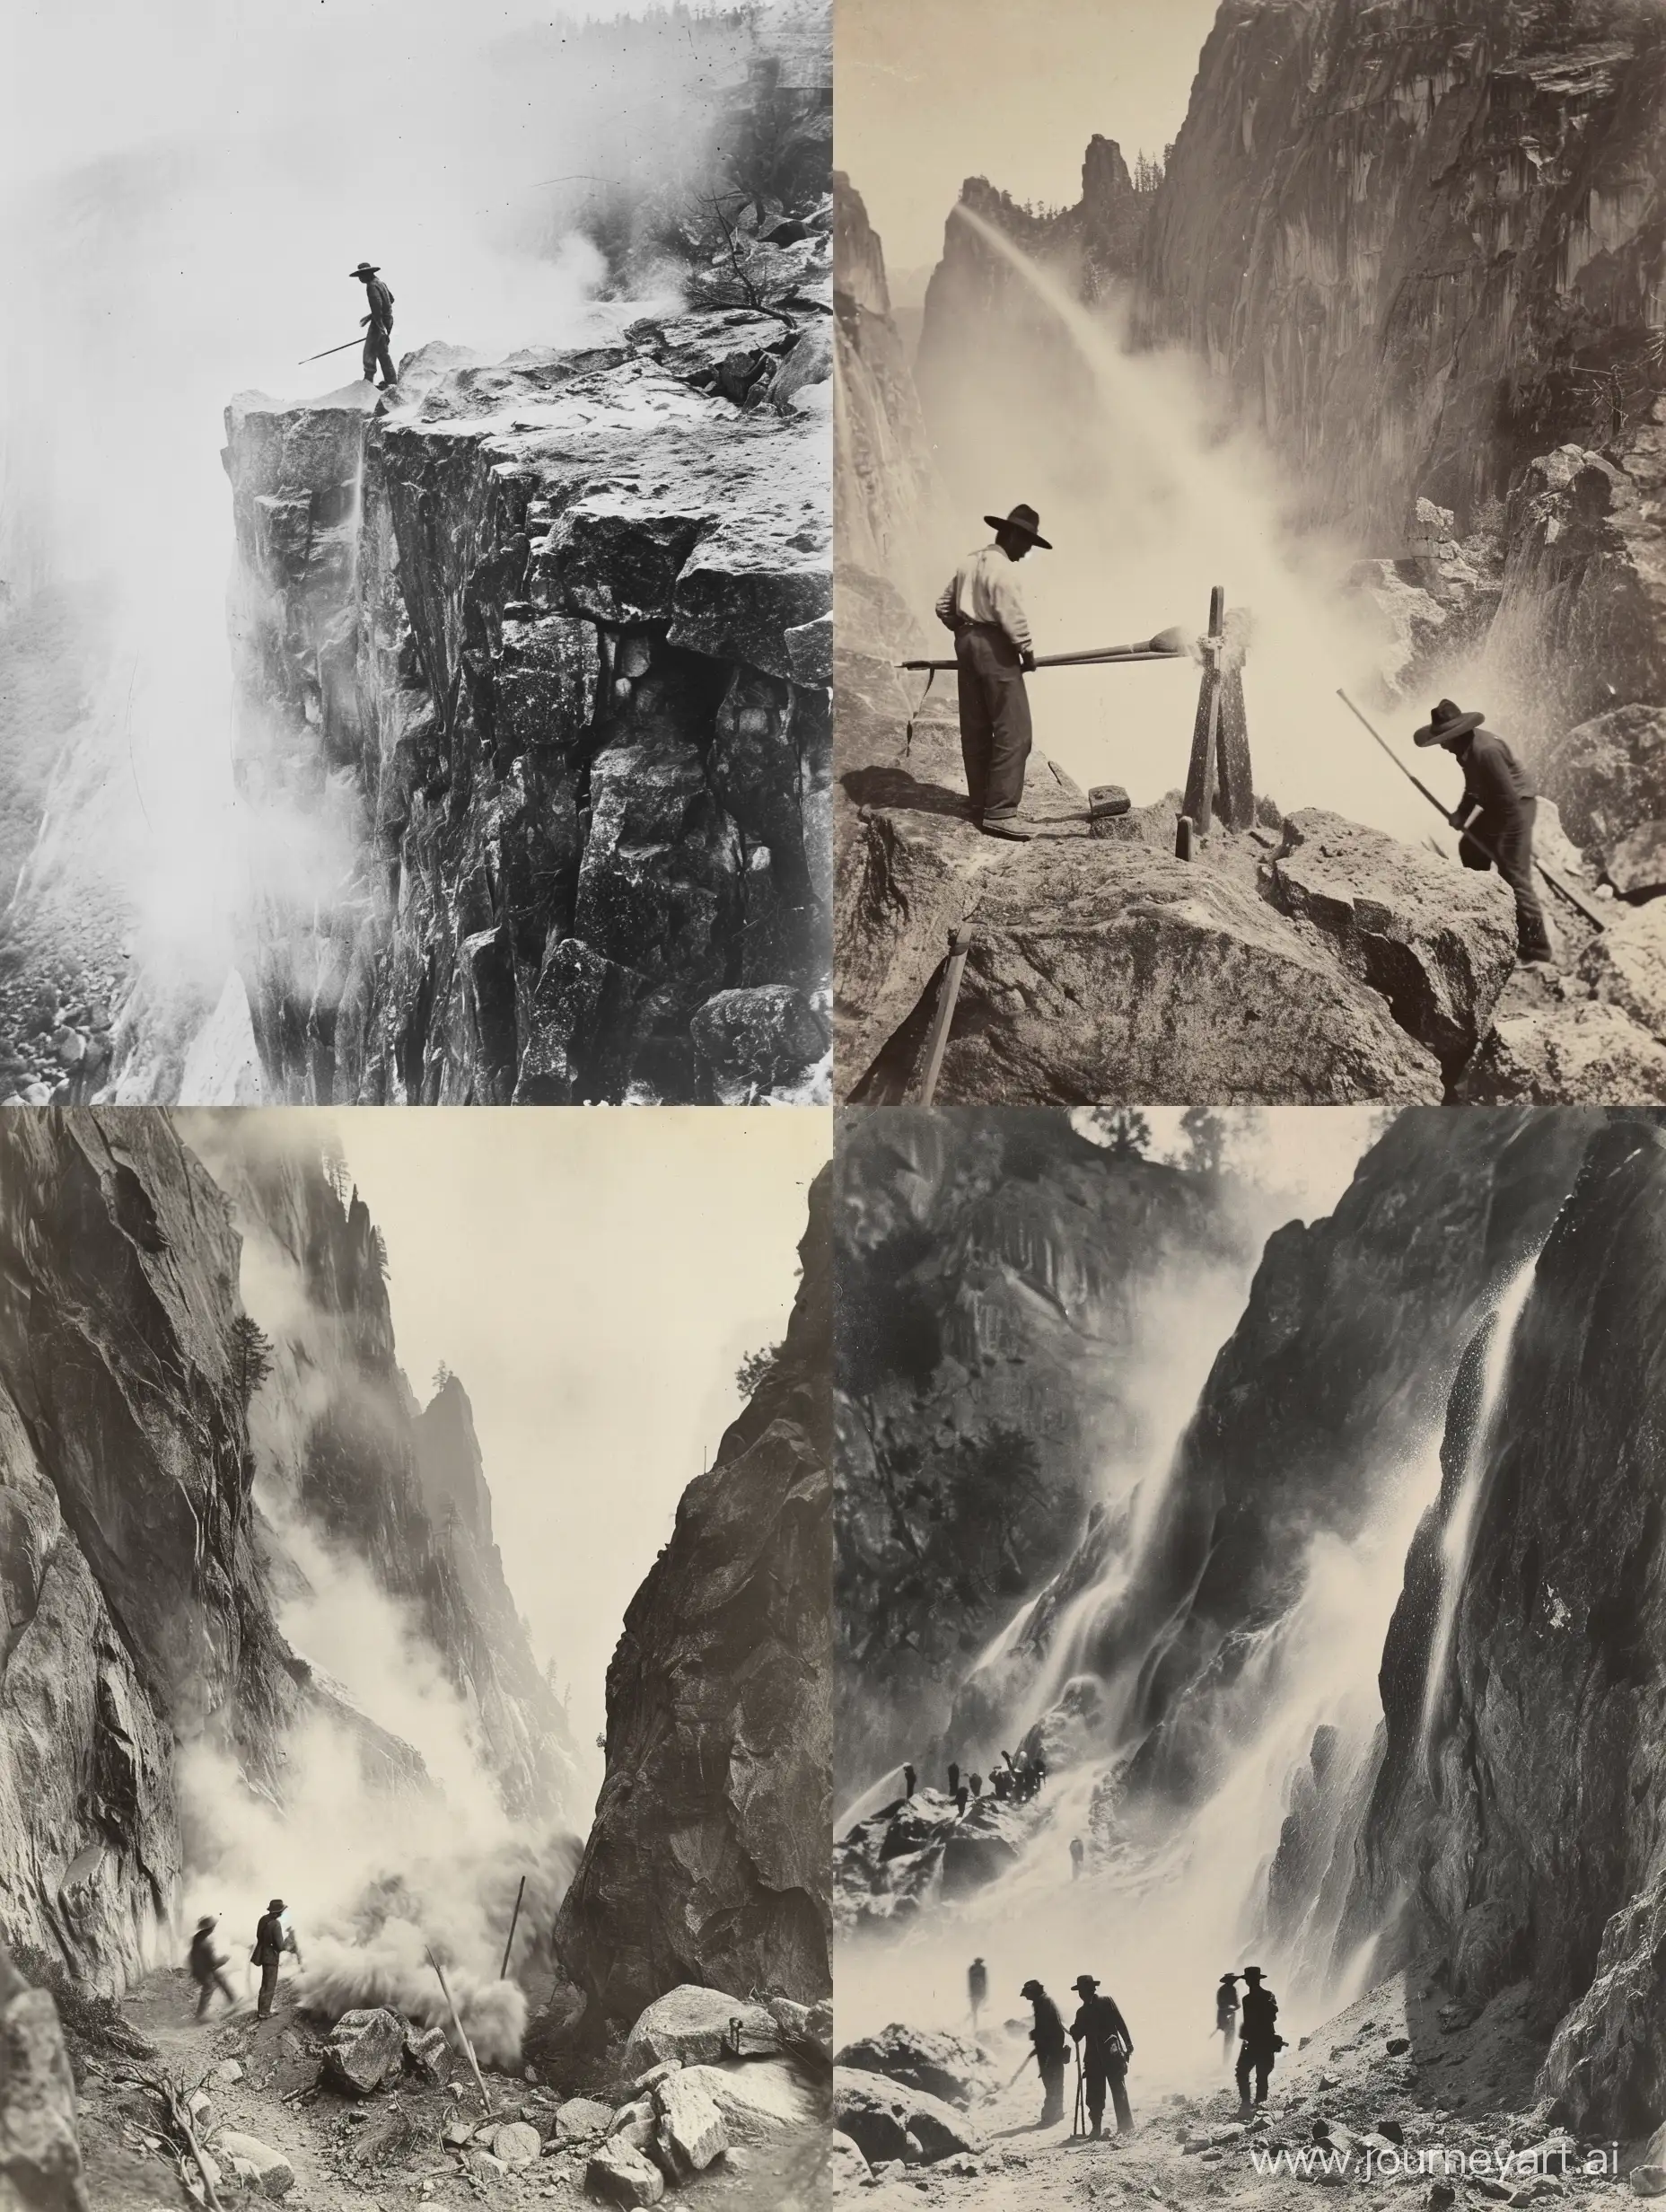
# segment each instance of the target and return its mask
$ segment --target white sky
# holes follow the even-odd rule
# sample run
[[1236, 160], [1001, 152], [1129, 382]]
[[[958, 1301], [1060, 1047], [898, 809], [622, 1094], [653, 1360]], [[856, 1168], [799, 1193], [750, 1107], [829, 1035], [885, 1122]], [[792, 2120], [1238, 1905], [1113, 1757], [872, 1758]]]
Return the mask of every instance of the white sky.
[[601, 1730], [605, 1672], [629, 1600], [671, 1528], [677, 1501], [741, 1407], [732, 1379], [741, 1356], [783, 1337], [794, 1299], [809, 1183], [829, 1154], [832, 1117], [814, 1110], [367, 1110], [332, 1117], [355, 1178], [386, 1239], [399, 1357], [422, 1400], [442, 1359], [461, 1378], [473, 1405], [507, 1578], [542, 1659], [555, 1658], [582, 1742]]
[[945, 221], [965, 177], [982, 174], [1022, 200], [1070, 205], [1079, 197], [1082, 157], [1094, 131], [1117, 140], [1131, 164], [1139, 149], [1159, 155], [1183, 119], [1200, 48], [1215, 15], [1216, 0], [837, 0], [835, 159], [862, 194], [892, 271], [914, 269], [938, 260]]

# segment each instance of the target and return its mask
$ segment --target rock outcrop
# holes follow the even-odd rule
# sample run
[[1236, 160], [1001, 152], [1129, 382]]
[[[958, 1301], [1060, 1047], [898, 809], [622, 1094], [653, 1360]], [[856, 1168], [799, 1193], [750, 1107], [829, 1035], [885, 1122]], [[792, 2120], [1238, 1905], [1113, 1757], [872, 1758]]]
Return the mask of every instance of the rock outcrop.
[[54, 2002], [48, 1991], [30, 1988], [4, 1952], [0, 1950], [0, 2198], [21, 2212], [91, 2212], [76, 2128], [75, 2083]]
[[[881, 241], [872, 228], [863, 201], [846, 176], [834, 173], [835, 233], [835, 508], [838, 566], [890, 583], [913, 598], [916, 570], [924, 552], [934, 487], [927, 434], [905, 347], [894, 321]], [[839, 619], [842, 633], [847, 618], [841, 605]]]
[[1154, 1347], [1142, 1317], [1180, 1297], [1196, 1312], [1236, 1309], [1268, 1221], [1253, 1194], [1210, 1177], [1118, 1154], [1074, 1132], [1064, 1113], [990, 1110], [973, 1117], [902, 1109], [854, 1114], [846, 1123], [837, 1167], [839, 1490], [835, 1628], [841, 1777], [847, 1789], [909, 1758], [922, 1769], [972, 1655], [1072, 1557], [1101, 1482], [1151, 1448], [1151, 1415], [1144, 1387]]
[[609, 1672], [606, 1772], [589, 1840], [554, 1929], [558, 1979], [544, 2033], [559, 2044], [593, 2047], [679, 1984], [699, 1984], [736, 1996], [770, 1992], [811, 2004], [829, 1996], [831, 1688], [829, 1678], [831, 1513], [829, 1181], [826, 1169], [812, 1189], [800, 1288], [785, 1339], [745, 1410], [725, 1433], [712, 1467], [684, 1491], [672, 1535], [632, 1601]]
[[244, 395], [227, 410], [227, 454], [239, 552], [232, 605], [238, 777], [257, 830], [255, 914], [242, 963], [268, 1090], [289, 1102], [565, 1102], [707, 1099], [715, 1091], [693, 1025], [717, 994], [785, 988], [803, 1002], [796, 1066], [740, 1071], [745, 1095], [811, 1096], [825, 998], [830, 858], [827, 628], [830, 611], [824, 313], [826, 240], [814, 233], [778, 251], [780, 282], [808, 288], [801, 329], [785, 351], [778, 317], [734, 310], [634, 326], [618, 343], [568, 352], [529, 350], [495, 367], [447, 346], [408, 357], [385, 403], [365, 384], [295, 407]]
[[[1454, 1391], [1442, 1498], [1415, 1547], [1384, 1663], [1384, 1753], [1359, 1865], [1363, 1900], [1379, 1917], [1409, 1896], [1404, 1946], [1439, 1944], [1456, 1997], [1477, 2005], [1511, 1982], [1527, 1982], [1534, 2022], [1552, 2042], [1544, 2084], [1583, 2134], [1637, 2137], [1666, 2119], [1666, 2043], [1660, 2004], [1660, 1747], [1666, 1707], [1660, 1625], [1666, 1567], [1657, 1497], [1666, 1292], [1666, 1162], [1656, 1117], [1618, 1118], [1589, 1137], [1575, 1181], [1538, 1261], [1486, 1434], [1476, 1435], [1474, 1390]], [[1462, 1495], [1470, 1532], [1430, 1736], [1423, 1742], [1439, 1576], [1429, 1572]]]

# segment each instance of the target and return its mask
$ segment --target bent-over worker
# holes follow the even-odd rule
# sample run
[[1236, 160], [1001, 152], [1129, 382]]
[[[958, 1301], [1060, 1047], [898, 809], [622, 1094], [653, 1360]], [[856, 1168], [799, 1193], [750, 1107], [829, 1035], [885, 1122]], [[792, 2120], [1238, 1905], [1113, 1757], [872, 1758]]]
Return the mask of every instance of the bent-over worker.
[[1465, 779], [1462, 799], [1449, 818], [1451, 826], [1464, 833], [1459, 855], [1466, 866], [1485, 870], [1495, 861], [1515, 899], [1519, 960], [1524, 964], [1551, 962], [1554, 955], [1534, 879], [1533, 833], [1538, 803], [1531, 781], [1505, 740], [1485, 727], [1483, 713], [1461, 711], [1451, 700], [1442, 698], [1432, 711], [1430, 723], [1414, 733], [1414, 742], [1420, 747], [1441, 745], [1460, 761]]

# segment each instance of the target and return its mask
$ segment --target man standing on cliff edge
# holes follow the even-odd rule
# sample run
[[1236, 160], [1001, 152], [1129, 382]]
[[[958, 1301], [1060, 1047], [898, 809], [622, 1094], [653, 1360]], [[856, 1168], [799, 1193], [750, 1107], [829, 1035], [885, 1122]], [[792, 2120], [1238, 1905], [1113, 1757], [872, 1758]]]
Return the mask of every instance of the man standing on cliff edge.
[[364, 284], [369, 312], [361, 320], [366, 330], [363, 358], [364, 381], [373, 381], [379, 367], [382, 380], [379, 389], [388, 391], [398, 380], [388, 351], [393, 320], [393, 294], [380, 278], [377, 266], [362, 260], [351, 276]]
[[936, 604], [937, 618], [954, 634], [962, 750], [972, 813], [987, 835], [1024, 842], [1031, 833], [1017, 821], [1031, 741], [1031, 723], [1023, 676], [1037, 664], [1013, 568], [1034, 548], [1052, 549], [1039, 531], [1037, 510], [1021, 503], [1004, 518], [985, 515], [995, 538], [963, 560]]

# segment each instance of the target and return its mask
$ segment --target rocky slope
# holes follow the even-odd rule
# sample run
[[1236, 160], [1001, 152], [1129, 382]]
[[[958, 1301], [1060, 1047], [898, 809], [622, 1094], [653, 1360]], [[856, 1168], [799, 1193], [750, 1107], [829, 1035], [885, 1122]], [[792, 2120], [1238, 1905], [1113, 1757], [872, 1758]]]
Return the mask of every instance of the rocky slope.
[[558, 1977], [544, 2033], [566, 2051], [594, 2048], [634, 2022], [648, 2003], [684, 1982], [741, 1997], [772, 1992], [810, 2005], [829, 1995], [830, 1559], [831, 1441], [829, 1406], [831, 1284], [829, 1169], [812, 1185], [809, 1225], [800, 1249], [802, 1274], [786, 1338], [745, 1410], [725, 1433], [712, 1468], [685, 1490], [672, 1535], [632, 1601], [609, 1673], [606, 1773], [588, 1843], [554, 1930]]
[[407, 357], [389, 402], [364, 384], [293, 408], [246, 395], [227, 410], [227, 457], [239, 549], [232, 608], [239, 782], [263, 830], [245, 970], [263, 1066], [274, 1095], [292, 1102], [504, 1103], [808, 1095], [822, 1053], [829, 872], [827, 377], [825, 238], [813, 229], [791, 246], [765, 248], [776, 296], [801, 300], [785, 316], [718, 310], [631, 328], [618, 344], [568, 353], [531, 350], [494, 367], [449, 347]]
[[[392, 1790], [421, 1780], [417, 1754], [367, 1720], [285, 1639], [277, 1613], [305, 1582], [255, 1501], [257, 1485], [303, 1510], [397, 1595], [409, 1598], [473, 1704], [507, 1804], [543, 1812], [571, 1800], [565, 1723], [527, 1652], [487, 1531], [457, 1514], [431, 1518], [418, 1470], [416, 1408], [399, 1405], [374, 1235], [362, 1207], [346, 1213], [316, 1166], [261, 1155], [262, 1136], [246, 1117], [197, 1123], [225, 1188], [166, 1114], [80, 1110], [5, 1115], [0, 1132], [0, 1923], [96, 1987], [118, 1989], [160, 1951], [173, 1952], [186, 1853], [175, 1753], [202, 1744], [225, 1756], [256, 1797], [283, 1803], [285, 1736], [307, 1715], [326, 1713], [359, 1745], [365, 1772]], [[295, 1234], [294, 1275], [311, 1303], [273, 1320], [269, 1379], [251, 1366], [237, 1214], [264, 1194], [263, 1235]], [[478, 1468], [457, 1463], [461, 1413], [448, 1401], [424, 1429], [430, 1479], [465, 1497]]]
[[850, 1116], [840, 1144], [837, 1226], [839, 1274], [837, 1667], [840, 1779], [848, 1791], [905, 1758], [926, 1773], [959, 1683], [990, 1637], [1071, 1557], [1102, 1486], [1125, 1477], [1151, 1448], [1164, 1366], [1155, 1339], [1179, 1300], [1196, 1315], [1236, 1310], [1267, 1222], [1256, 1193], [1212, 1178], [1116, 1154], [1074, 1133], [1064, 1114], [992, 1110], [970, 1116], [897, 1109]]

